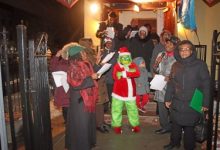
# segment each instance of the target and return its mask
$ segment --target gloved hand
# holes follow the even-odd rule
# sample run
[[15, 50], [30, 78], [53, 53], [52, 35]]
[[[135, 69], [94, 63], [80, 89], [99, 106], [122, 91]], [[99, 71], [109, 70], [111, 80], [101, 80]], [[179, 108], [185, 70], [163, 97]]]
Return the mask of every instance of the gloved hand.
[[135, 69], [129, 69], [129, 72], [135, 72], [137, 70]]
[[122, 72], [117, 72], [116, 75], [118, 79], [121, 79], [122, 75]]

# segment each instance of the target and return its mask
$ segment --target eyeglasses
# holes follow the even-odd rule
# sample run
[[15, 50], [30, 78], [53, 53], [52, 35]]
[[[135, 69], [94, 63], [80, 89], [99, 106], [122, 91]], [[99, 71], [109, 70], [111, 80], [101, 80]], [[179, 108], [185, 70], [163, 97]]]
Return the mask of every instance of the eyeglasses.
[[180, 53], [181, 52], [183, 52], [188, 51], [186, 52], [192, 51], [192, 49], [188, 47], [184, 48], [179, 48]]

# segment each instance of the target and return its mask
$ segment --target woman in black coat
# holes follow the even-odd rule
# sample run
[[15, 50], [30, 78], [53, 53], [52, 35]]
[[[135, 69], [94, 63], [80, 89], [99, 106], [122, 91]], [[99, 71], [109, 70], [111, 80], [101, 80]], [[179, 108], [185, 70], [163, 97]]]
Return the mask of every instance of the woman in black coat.
[[66, 127], [66, 140], [65, 147], [69, 150], [91, 150], [95, 146], [96, 142], [96, 137], [95, 114], [95, 110], [96, 102], [98, 98], [98, 86], [96, 80], [98, 78], [98, 74], [94, 72], [93, 68], [91, 64], [88, 60], [88, 56], [85, 50], [85, 48], [77, 43], [70, 43], [65, 45], [63, 49], [64, 55], [68, 55], [69, 67], [67, 73], [67, 80], [70, 86], [69, 88], [70, 92], [70, 104], [68, 110], [68, 115]]
[[170, 144], [164, 146], [165, 149], [169, 150], [180, 146], [182, 131], [184, 131], [184, 148], [187, 150], [193, 150], [195, 147], [195, 137], [194, 128], [196, 124], [199, 120], [201, 114], [190, 107], [190, 103], [196, 88], [200, 90], [204, 94], [203, 102], [202, 111], [207, 111], [209, 104], [209, 98], [210, 94], [209, 90], [210, 86], [210, 77], [206, 63], [196, 58], [196, 53], [194, 45], [188, 40], [183, 40], [185, 41], [180, 42], [175, 51], [175, 57], [177, 61], [173, 64], [171, 72], [170, 80], [168, 83], [167, 89], [165, 97], [165, 103], [166, 107], [170, 108], [171, 114], [172, 127], [171, 136], [171, 140]]

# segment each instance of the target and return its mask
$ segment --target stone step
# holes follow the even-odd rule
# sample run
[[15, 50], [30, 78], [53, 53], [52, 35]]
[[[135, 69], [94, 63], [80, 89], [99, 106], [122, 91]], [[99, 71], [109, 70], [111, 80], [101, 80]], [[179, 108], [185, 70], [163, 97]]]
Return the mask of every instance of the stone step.
[[[139, 116], [139, 119], [141, 124], [146, 123], [154, 125], [159, 125], [158, 118], [158, 116]], [[105, 122], [109, 124], [111, 124], [111, 115], [109, 114], [105, 114], [104, 117]], [[129, 124], [128, 117], [127, 115], [124, 115], [122, 116], [123, 120], [123, 124]]]
[[145, 108], [147, 112], [144, 114], [141, 115], [152, 116], [156, 116], [157, 103], [154, 101], [150, 102], [145, 106]]
[[[154, 101], [150, 101], [145, 107], [145, 109], [148, 111], [145, 113], [139, 112], [139, 116], [141, 124], [142, 123], [149, 123], [154, 125], [158, 125], [158, 116], [156, 115], [156, 111], [157, 103]], [[108, 113], [104, 115], [105, 121], [105, 122], [110, 124], [111, 122], [111, 114], [109, 111]], [[128, 118], [126, 109], [124, 109], [122, 115], [123, 113], [122, 117], [123, 115], [123, 123], [128, 123]]]

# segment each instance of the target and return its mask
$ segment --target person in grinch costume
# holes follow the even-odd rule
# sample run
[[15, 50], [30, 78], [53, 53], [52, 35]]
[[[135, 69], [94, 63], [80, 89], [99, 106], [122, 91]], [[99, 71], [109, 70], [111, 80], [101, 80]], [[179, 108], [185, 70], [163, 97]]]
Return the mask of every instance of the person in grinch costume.
[[136, 133], [140, 131], [138, 111], [136, 103], [136, 87], [134, 78], [139, 77], [140, 73], [136, 64], [132, 62], [132, 59], [130, 53], [127, 48], [128, 47], [121, 47], [119, 50], [119, 54], [118, 61], [114, 66], [113, 71], [113, 75], [114, 83], [112, 95], [112, 111], [111, 109], [112, 117], [112, 123], [111, 123], [115, 133], [117, 134], [121, 134], [122, 132], [121, 125], [122, 127], [122, 112], [124, 104], [125, 104], [129, 121], [132, 127], [132, 132]]

